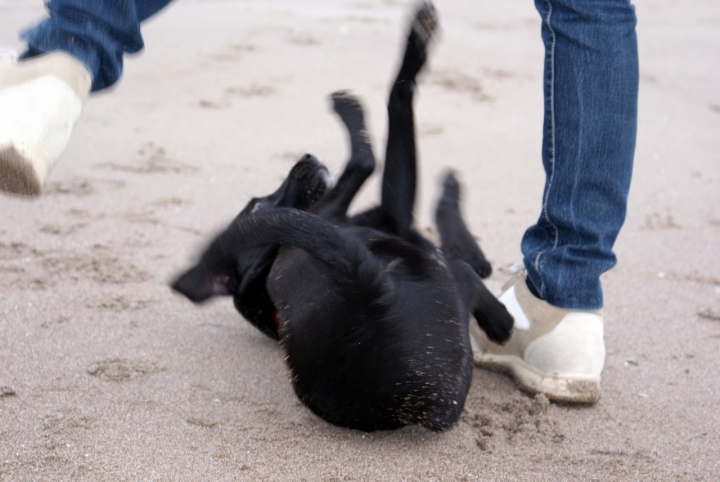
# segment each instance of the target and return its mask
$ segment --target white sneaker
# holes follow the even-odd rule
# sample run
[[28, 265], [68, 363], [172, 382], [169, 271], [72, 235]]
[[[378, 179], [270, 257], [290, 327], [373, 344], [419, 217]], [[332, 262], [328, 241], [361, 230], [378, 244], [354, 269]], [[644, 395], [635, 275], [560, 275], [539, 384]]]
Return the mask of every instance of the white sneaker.
[[67, 145], [72, 129], [81, 112], [83, 105], [89, 94], [92, 80], [90, 72], [75, 58], [64, 52], [54, 52], [20, 62], [0, 61], [0, 190], [23, 195], [40, 195], [42, 185], [54, 163]]
[[527, 287], [525, 269], [520, 267], [506, 285], [499, 299], [506, 307], [515, 320], [511, 338], [502, 346], [490, 341], [473, 319], [470, 330], [475, 362], [478, 366], [502, 371], [510, 374], [521, 388], [533, 393], [543, 393], [550, 399], [563, 402], [596, 403], [600, 396], [600, 376], [604, 365], [605, 351], [603, 336], [603, 321], [601, 311], [571, 311], [558, 308], [534, 296]]

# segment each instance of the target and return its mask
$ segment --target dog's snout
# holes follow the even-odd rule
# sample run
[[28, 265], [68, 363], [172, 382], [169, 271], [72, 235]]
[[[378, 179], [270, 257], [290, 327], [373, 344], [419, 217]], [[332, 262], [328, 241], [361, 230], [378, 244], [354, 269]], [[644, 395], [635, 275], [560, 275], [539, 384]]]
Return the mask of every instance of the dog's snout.
[[313, 170], [317, 168], [323, 164], [313, 155], [309, 153], [306, 153], [300, 158], [296, 164], [296, 166], [304, 166], [304, 168], [309, 170]]
[[289, 177], [300, 181], [305, 180], [313, 175], [317, 169], [323, 165], [317, 160], [317, 158], [311, 154], [305, 154], [300, 158], [291, 171]]

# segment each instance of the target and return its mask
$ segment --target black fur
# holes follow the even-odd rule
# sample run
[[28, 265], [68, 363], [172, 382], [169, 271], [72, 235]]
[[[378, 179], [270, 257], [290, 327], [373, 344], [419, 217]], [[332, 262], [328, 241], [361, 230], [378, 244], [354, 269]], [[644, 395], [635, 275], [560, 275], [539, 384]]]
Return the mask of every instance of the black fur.
[[312, 411], [335, 425], [368, 431], [397, 428], [409, 424], [420, 424], [433, 430], [446, 430], [459, 419], [470, 384], [473, 365], [468, 330], [469, 315], [473, 315], [491, 339], [502, 343], [509, 335], [513, 320], [504, 308], [485, 288], [480, 277], [490, 274], [490, 267], [459, 214], [459, 186], [452, 173], [447, 176], [436, 216], [442, 242], [441, 251], [411, 228], [416, 178], [415, 140], [412, 101], [416, 76], [426, 60], [428, 45], [437, 24], [433, 5], [424, 3], [413, 20], [403, 61], [389, 98], [389, 133], [382, 187], [381, 206], [348, 219], [346, 211], [355, 194], [376, 167], [360, 105], [355, 98], [341, 92], [333, 95], [333, 106], [350, 134], [351, 158], [336, 185], [330, 190], [326, 171], [316, 159], [307, 156], [300, 160], [278, 192], [266, 198], [253, 200], [203, 254], [200, 262], [177, 280], [172, 287], [197, 303], [217, 294], [233, 294], [237, 309], [263, 332], [281, 341], [297, 395]]

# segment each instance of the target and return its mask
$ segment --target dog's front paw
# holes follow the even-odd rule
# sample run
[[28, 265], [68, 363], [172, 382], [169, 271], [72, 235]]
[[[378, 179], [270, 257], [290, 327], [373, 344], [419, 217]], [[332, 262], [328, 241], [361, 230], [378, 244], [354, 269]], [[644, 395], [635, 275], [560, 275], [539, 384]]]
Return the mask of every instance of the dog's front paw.
[[366, 146], [369, 142], [369, 136], [365, 127], [363, 110], [359, 99], [351, 94], [347, 91], [337, 91], [331, 95], [334, 110], [338, 114], [348, 130], [351, 138], [351, 142], [356, 149], [359, 146]]

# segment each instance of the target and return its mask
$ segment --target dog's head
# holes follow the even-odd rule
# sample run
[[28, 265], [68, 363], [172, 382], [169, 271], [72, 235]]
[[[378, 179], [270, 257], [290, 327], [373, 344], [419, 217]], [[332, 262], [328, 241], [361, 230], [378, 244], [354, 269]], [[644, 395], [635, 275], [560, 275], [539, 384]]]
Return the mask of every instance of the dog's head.
[[[279, 245], [257, 245], [238, 248], [222, 258], [213, 266], [212, 271], [201, 261], [183, 274], [172, 284], [172, 288], [197, 304], [219, 295], [232, 295], [237, 309], [252, 323], [262, 331], [273, 338], [277, 338], [277, 326], [274, 307], [265, 287], [265, 281], [279, 249]], [[230, 227], [251, 214], [261, 210], [285, 207], [306, 210], [316, 202], [332, 185], [331, 178], [326, 168], [313, 155], [305, 154], [295, 165], [278, 190], [266, 197], [252, 199], [231, 223]], [[203, 255], [200, 260], [207, 259], [210, 248]]]

